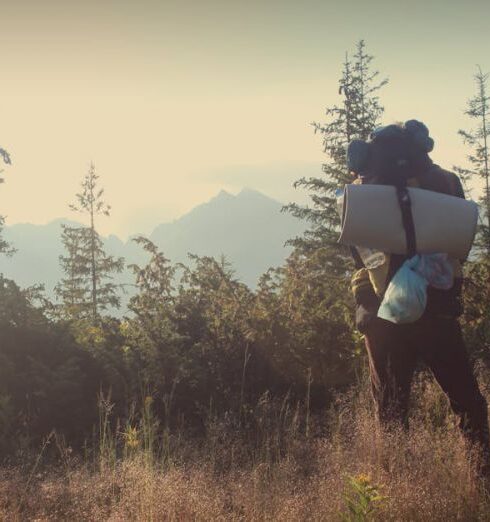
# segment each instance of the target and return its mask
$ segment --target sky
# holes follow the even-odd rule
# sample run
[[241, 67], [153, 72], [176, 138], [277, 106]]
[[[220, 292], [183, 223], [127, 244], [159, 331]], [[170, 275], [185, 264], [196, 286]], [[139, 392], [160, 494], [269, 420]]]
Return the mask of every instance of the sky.
[[160, 222], [171, 221], [224, 189], [236, 194], [243, 187], [255, 188], [280, 201], [306, 201], [306, 194], [291, 187], [298, 177], [321, 174], [322, 153], [321, 138], [313, 133], [311, 121], [325, 122], [325, 108], [339, 102], [338, 81], [345, 52], [352, 52], [358, 39], [364, 39], [376, 67], [390, 81], [379, 94], [385, 109], [383, 123], [416, 118], [426, 122], [435, 140], [434, 160], [446, 168], [465, 163], [466, 150], [456, 132], [472, 124], [463, 114], [467, 99], [474, 94], [476, 64], [490, 71], [489, 1], [419, 0], [322, 1], [124, 0], [73, 1], [45, 0], [0, 0], [0, 145], [11, 153], [13, 164], [4, 171], [5, 183], [0, 188], [0, 213], [6, 215], [8, 224], [23, 222], [44, 223], [59, 217], [77, 218], [68, 209], [91, 162], [95, 164], [113, 213], [99, 220], [99, 231], [124, 237], [136, 233], [149, 233]]

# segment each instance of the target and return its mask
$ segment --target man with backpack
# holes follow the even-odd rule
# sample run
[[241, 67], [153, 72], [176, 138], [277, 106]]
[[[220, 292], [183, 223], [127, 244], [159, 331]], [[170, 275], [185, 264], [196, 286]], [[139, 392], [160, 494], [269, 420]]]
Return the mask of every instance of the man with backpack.
[[[427, 290], [427, 305], [421, 318], [412, 323], [398, 324], [381, 319], [377, 315], [386, 288], [397, 271], [410, 256], [385, 254], [385, 260], [374, 267], [365, 264], [354, 248], [353, 253], [357, 269], [351, 282], [356, 304], [356, 321], [358, 329], [364, 334], [369, 361], [372, 391], [379, 420], [383, 425], [398, 423], [408, 426], [408, 408], [411, 382], [417, 362], [421, 360], [427, 364], [439, 384], [448, 397], [452, 408], [459, 418], [460, 428], [469, 441], [480, 450], [479, 471], [486, 476], [490, 471], [489, 433], [486, 401], [480, 392], [466, 349], [458, 320], [462, 312], [461, 297], [462, 279], [461, 260], [452, 260], [455, 284], [448, 290], [441, 290], [429, 286]], [[415, 187], [464, 198], [464, 191], [458, 177], [434, 164], [429, 156], [434, 144], [425, 125], [415, 120], [411, 120], [402, 125], [389, 125], [375, 130], [367, 142], [356, 141], [350, 144], [348, 151], [348, 166], [357, 177], [356, 183], [371, 183], [396, 186], [398, 190], [404, 187]]]

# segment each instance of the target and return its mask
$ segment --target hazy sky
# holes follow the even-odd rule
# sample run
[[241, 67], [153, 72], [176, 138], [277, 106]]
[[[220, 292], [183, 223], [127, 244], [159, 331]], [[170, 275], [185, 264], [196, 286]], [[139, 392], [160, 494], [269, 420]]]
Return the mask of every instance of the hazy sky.
[[0, 189], [0, 213], [6, 214], [8, 223], [25, 222], [43, 223], [57, 217], [70, 216], [67, 205], [72, 201], [90, 161], [94, 161], [113, 210], [111, 218], [101, 219], [101, 231], [122, 234], [150, 231], [155, 224], [175, 218], [223, 188], [236, 193], [243, 186], [253, 187], [285, 202], [297, 196], [290, 187], [294, 179], [319, 172], [323, 156], [319, 137], [313, 134], [310, 121], [322, 121], [325, 107], [338, 102], [337, 83], [345, 51], [352, 50], [357, 39], [364, 38], [379, 70], [391, 80], [380, 96], [386, 108], [384, 122], [417, 118], [427, 123], [436, 142], [433, 158], [445, 167], [464, 162], [465, 151], [456, 133], [468, 124], [462, 113], [467, 99], [474, 91], [473, 77], [476, 63], [490, 71], [490, 2], [482, 1], [304, 1], [115, 1], [0, 0], [0, 146], [10, 151], [14, 164], [5, 173], [6, 183]]

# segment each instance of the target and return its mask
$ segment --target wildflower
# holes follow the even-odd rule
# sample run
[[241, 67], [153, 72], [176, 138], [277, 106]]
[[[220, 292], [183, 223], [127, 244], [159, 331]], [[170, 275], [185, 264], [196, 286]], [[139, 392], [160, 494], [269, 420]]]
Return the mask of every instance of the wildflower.
[[130, 449], [134, 449], [138, 447], [139, 445], [138, 435], [138, 431], [136, 427], [129, 426], [125, 432], [124, 433], [125, 443], [126, 447]]
[[344, 522], [359, 522], [367, 520], [381, 508], [380, 503], [386, 499], [379, 493], [381, 486], [373, 482], [369, 474], [361, 473], [357, 475], [349, 477], [347, 482], [348, 488], [344, 495], [344, 501], [347, 511], [339, 514]]

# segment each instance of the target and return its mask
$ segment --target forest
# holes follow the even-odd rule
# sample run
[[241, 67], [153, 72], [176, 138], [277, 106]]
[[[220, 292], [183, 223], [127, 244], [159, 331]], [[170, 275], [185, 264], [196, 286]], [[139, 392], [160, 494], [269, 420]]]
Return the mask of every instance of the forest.
[[[354, 303], [350, 287], [353, 264], [349, 250], [338, 245], [339, 219], [334, 191], [353, 180], [346, 166], [346, 147], [353, 138], [365, 139], [383, 120], [383, 88], [389, 80], [378, 71], [364, 41], [360, 40], [340, 65], [338, 103], [325, 109], [325, 121], [312, 123], [312, 131], [322, 136], [325, 161], [315, 178], [299, 178], [295, 186], [311, 195], [309, 205], [289, 204], [282, 209], [308, 224], [305, 235], [289, 238], [293, 251], [282, 266], [269, 268], [253, 289], [238, 280], [228, 260], [189, 254], [187, 263], [173, 263], [147, 238], [140, 236], [133, 240], [147, 255], [147, 264], [130, 266], [134, 278], [127, 312], [116, 313], [127, 288], [113, 281], [127, 261], [106, 254], [98, 229], [99, 220], [111, 213], [96, 166], [91, 164], [69, 209], [83, 216], [85, 226], [64, 226], [60, 231], [65, 252], [59, 261], [64, 275], [56, 287], [56, 298], [47, 297], [42, 285], [22, 289], [15, 281], [0, 277], [0, 517], [4, 520], [486, 520], [490, 515], [490, 498], [480, 491], [447, 401], [424, 367], [417, 373], [409, 431], [384, 433], [376, 426], [367, 377], [367, 361], [363, 338], [354, 326]], [[469, 126], [458, 132], [468, 154], [464, 166], [443, 165], [459, 175], [469, 198], [479, 199], [480, 217], [474, 248], [464, 266], [464, 314], [460, 320], [483, 395], [490, 398], [490, 98], [487, 73], [476, 68], [473, 93], [460, 101]], [[15, 174], [15, 155], [0, 148], [4, 181]], [[15, 256], [16, 247], [0, 237], [0, 255]]]

